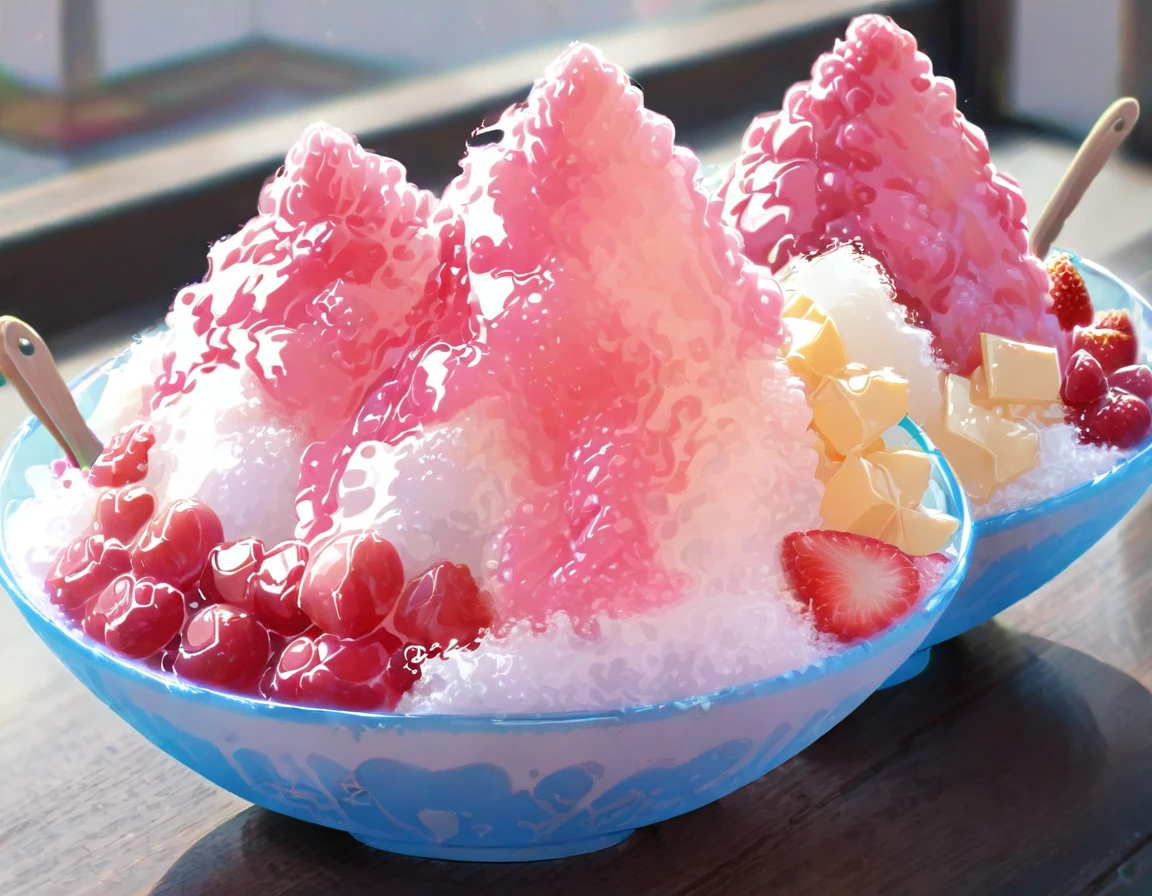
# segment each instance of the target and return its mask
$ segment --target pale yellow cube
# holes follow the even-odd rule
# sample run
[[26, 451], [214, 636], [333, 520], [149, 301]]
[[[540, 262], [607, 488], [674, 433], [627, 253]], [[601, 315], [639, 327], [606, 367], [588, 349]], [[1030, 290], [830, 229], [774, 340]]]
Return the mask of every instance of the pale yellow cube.
[[984, 375], [987, 382], [987, 395], [990, 400], [997, 403], [1034, 404], [1050, 404], [1059, 400], [1061, 373], [1056, 348], [1033, 345], [984, 333], [981, 336]]
[[888, 370], [859, 372], [858, 365], [851, 365], [839, 376], [826, 378], [810, 394], [809, 399], [813, 414], [813, 425], [833, 449], [845, 456], [876, 440], [888, 429], [906, 416], [908, 409], [908, 382]]

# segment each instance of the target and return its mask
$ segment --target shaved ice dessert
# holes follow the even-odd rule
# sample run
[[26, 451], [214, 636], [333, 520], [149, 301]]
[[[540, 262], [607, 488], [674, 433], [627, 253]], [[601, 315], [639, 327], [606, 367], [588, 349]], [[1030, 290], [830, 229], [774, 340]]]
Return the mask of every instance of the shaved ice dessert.
[[948, 458], [981, 517], [1028, 507], [1109, 471], [1146, 440], [1152, 428], [1152, 372], [1144, 364], [1127, 312], [1095, 312], [1083, 279], [1066, 255], [1042, 261], [1029, 251], [1024, 198], [1016, 182], [992, 166], [987, 140], [958, 110], [953, 82], [935, 75], [913, 36], [882, 15], [866, 15], [853, 20], [845, 37], [813, 64], [812, 79], [789, 88], [780, 111], [757, 116], [745, 133], [741, 153], [719, 185], [726, 220], [741, 232], [749, 258], [776, 274], [789, 296], [806, 295], [825, 308], [853, 357], [877, 369], [888, 367], [909, 380], [911, 414]]
[[[163, 332], [140, 339], [112, 371], [91, 423], [106, 451], [88, 472], [58, 464], [29, 473], [36, 496], [13, 512], [4, 537], [26, 576], [68, 621], [111, 650], [188, 681], [289, 703], [410, 712], [519, 711], [621, 706], [687, 697], [809, 666], [906, 618], [948, 571], [957, 520], [947, 516], [926, 455], [890, 432], [908, 411], [907, 381], [850, 360], [817, 376], [796, 377], [787, 357], [798, 322], [785, 323], [783, 291], [767, 271], [748, 262], [718, 203], [699, 187], [697, 158], [675, 145], [672, 124], [646, 109], [626, 75], [589, 46], [574, 44], [496, 125], [500, 140], [468, 150], [460, 174], [439, 199], [409, 183], [402, 165], [364, 150], [348, 134], [324, 125], [311, 126], [261, 193], [257, 217], [211, 249], [207, 276], [177, 297]], [[828, 439], [884, 475], [850, 507], [828, 502]], [[839, 399], [855, 428], [816, 419], [816, 388]], [[866, 511], [875, 533], [824, 525], [829, 514], [850, 522]]]

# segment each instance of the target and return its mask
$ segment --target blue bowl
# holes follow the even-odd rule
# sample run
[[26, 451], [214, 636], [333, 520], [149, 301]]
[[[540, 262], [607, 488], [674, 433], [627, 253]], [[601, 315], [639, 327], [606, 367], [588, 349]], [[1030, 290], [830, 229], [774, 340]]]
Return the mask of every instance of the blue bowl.
[[[1144, 495], [1152, 481], [1152, 439], [1148, 440], [1122, 463], [1098, 478], [1025, 509], [976, 520], [974, 524], [975, 545], [968, 575], [950, 605], [917, 652], [883, 686], [888, 687], [910, 679], [926, 668], [931, 647], [953, 638], [986, 621], [1026, 597], [1059, 575], [1112, 529]], [[1128, 310], [1147, 361], [1148, 347], [1152, 345], [1152, 309], [1147, 300], [1109, 271], [1068, 252], [1084, 278], [1097, 310]]]
[[[343, 830], [373, 847], [410, 855], [472, 861], [520, 861], [556, 858], [597, 850], [622, 841], [634, 830], [701, 807], [756, 779], [804, 749], [855, 709], [918, 648], [945, 610], [967, 571], [972, 538], [968, 505], [946, 464], [909, 421], [889, 433], [890, 442], [915, 442], [930, 452], [945, 508], [963, 522], [950, 547], [957, 561], [936, 590], [911, 617], [877, 637], [807, 668], [695, 698], [608, 711], [482, 716], [376, 714], [291, 706], [221, 693], [185, 683], [111, 654], [77, 630], [60, 624], [34, 583], [18, 581], [6, 546], [0, 538], [0, 580], [38, 636], [99, 699], [159, 748], [209, 780], [244, 799], [289, 816]], [[18, 502], [29, 496], [25, 472], [58, 456], [54, 442], [39, 424], [31, 420], [18, 432], [0, 460], [0, 528]], [[106, 380], [106, 364], [73, 387], [83, 412], [90, 414]]]

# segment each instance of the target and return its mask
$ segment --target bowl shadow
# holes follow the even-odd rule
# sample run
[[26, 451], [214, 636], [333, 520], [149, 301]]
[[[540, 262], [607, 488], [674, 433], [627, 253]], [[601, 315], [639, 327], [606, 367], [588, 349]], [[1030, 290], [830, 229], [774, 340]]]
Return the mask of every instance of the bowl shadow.
[[1152, 838], [1152, 816], [1145, 796], [1152, 788], [1152, 694], [1128, 674], [1081, 652], [1034, 636], [1013, 633], [992, 623], [936, 650], [928, 671], [902, 688], [878, 693], [831, 733], [774, 772], [712, 805], [637, 833], [618, 847], [574, 859], [518, 865], [474, 865], [416, 859], [368, 849], [345, 833], [299, 822], [253, 806], [229, 819], [191, 846], [152, 888], [150, 896], [305, 896], [369, 894], [502, 893], [547, 888], [551, 896], [589, 892], [694, 896], [712, 893], [1006, 892], [1078, 893], [1120, 864], [1135, 834]]

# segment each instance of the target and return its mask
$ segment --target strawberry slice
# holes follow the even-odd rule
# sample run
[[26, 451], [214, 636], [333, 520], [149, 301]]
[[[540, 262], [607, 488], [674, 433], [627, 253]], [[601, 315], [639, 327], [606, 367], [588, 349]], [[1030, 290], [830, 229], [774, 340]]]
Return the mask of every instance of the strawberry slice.
[[830, 530], [793, 532], [784, 539], [782, 548], [785, 575], [797, 599], [812, 610], [816, 628], [845, 642], [872, 637], [908, 614], [918, 600], [920, 588], [920, 574], [912, 558], [891, 544], [865, 536]]
[[1073, 352], [1085, 350], [1099, 361], [1107, 376], [1122, 368], [1133, 365], [1137, 362], [1137, 341], [1135, 337], [1118, 329], [1090, 327], [1076, 329], [1073, 337], [1072, 348]]
[[1077, 326], [1089, 326], [1093, 320], [1093, 308], [1085, 282], [1067, 254], [1061, 254], [1053, 258], [1047, 266], [1051, 281], [1050, 294], [1053, 303], [1050, 310], [1057, 318], [1062, 330], [1071, 331]]

